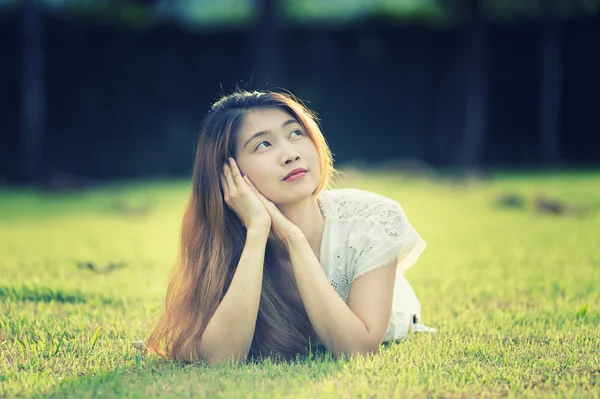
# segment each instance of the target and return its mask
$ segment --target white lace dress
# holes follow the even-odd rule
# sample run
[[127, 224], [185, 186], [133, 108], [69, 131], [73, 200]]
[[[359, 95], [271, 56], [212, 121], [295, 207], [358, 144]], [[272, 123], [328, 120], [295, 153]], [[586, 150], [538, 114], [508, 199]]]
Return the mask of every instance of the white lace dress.
[[[420, 323], [420, 302], [403, 273], [414, 264], [425, 248], [426, 244], [412, 226], [398, 203], [383, 196], [371, 192], [355, 189], [337, 189], [335, 190], [323, 190], [319, 195], [318, 202], [325, 219], [325, 227], [321, 244], [320, 261], [331, 284], [342, 298], [347, 302], [350, 286], [354, 279], [366, 273], [389, 264], [395, 260], [399, 260], [396, 277], [392, 310], [384, 342], [405, 339], [410, 331], [421, 332], [432, 332], [436, 330]], [[132, 342], [134, 347], [141, 349], [145, 348], [145, 340]]]
[[325, 218], [325, 227], [322, 240], [320, 261], [331, 284], [342, 298], [347, 301], [351, 284], [357, 277], [398, 260], [391, 319], [383, 342], [405, 339], [410, 331], [423, 331], [432, 332], [436, 330], [420, 323], [420, 303], [412, 288], [403, 273], [414, 264], [425, 248], [426, 244], [409, 222], [402, 208], [397, 202], [375, 193], [356, 189], [337, 189], [335, 190], [324, 190], [319, 194], [318, 201]]

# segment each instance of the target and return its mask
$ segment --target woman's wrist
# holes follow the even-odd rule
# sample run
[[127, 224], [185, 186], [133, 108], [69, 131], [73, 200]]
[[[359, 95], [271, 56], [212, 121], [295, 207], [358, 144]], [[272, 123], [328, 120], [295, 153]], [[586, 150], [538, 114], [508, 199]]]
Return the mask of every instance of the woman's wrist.
[[259, 226], [250, 226], [247, 230], [247, 235], [246, 233], [247, 238], [250, 237], [255, 238], [253, 237], [267, 239], [270, 233], [270, 225], [267, 229], [267, 227]]
[[286, 246], [288, 250], [297, 245], [307, 240], [305, 236], [300, 229], [298, 229], [291, 232], [284, 238], [283, 242], [285, 246]]

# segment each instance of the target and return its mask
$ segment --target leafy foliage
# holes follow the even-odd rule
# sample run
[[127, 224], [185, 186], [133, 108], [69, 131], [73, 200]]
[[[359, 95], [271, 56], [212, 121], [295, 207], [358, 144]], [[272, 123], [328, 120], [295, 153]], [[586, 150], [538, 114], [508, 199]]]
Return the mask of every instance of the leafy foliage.
[[[261, 16], [260, 3], [254, 0], [105, 0], [38, 0], [43, 7], [50, 12], [65, 14], [77, 18], [89, 18], [133, 26], [146, 26], [162, 22], [169, 21], [191, 27], [242, 26], [251, 26]], [[467, 0], [330, 0], [325, 2], [320, 0], [279, 0], [282, 19], [293, 24], [348, 24], [371, 18], [378, 18], [391, 21], [412, 21], [436, 25], [461, 21], [468, 12]], [[541, 2], [546, 0], [481, 0], [487, 18], [493, 20], [510, 20], [526, 18], [540, 18], [542, 14]], [[568, 18], [586, 14], [600, 14], [600, 0], [551, 0], [561, 17]], [[0, 0], [0, 8], [15, 8], [21, 0]]]

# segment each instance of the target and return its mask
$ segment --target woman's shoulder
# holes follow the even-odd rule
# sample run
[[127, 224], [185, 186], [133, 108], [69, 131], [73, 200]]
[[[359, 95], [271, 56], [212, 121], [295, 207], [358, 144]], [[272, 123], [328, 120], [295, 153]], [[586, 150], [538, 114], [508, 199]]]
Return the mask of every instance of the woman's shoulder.
[[399, 265], [399, 270], [404, 271], [411, 267], [425, 247], [425, 243], [410, 223], [401, 206], [396, 200], [383, 195], [365, 190], [353, 189], [338, 189], [327, 191], [324, 196], [325, 202], [335, 209], [335, 214], [329, 221], [329, 233], [334, 241], [332, 247], [336, 254], [334, 261], [338, 263], [343, 270], [351, 270], [354, 278], [367, 272], [389, 264], [394, 260], [406, 255]]
[[336, 219], [371, 219], [381, 213], [398, 212], [402, 212], [400, 204], [392, 199], [380, 194], [365, 190], [350, 188], [325, 190], [322, 198], [325, 198], [329, 208], [334, 213], [329, 215]]
[[328, 203], [339, 211], [344, 211], [366, 209], [380, 208], [386, 206], [395, 207], [401, 205], [394, 200], [383, 195], [370, 191], [353, 188], [338, 188], [340, 189], [329, 190], [325, 190], [324, 193]]

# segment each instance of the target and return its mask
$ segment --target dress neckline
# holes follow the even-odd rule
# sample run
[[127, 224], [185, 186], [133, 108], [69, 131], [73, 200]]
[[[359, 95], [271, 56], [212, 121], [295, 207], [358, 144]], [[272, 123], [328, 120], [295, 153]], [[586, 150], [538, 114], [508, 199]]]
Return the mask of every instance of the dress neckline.
[[322, 189], [317, 198], [317, 202], [320, 210], [324, 219], [324, 224], [319, 251], [319, 255], [318, 259], [325, 273], [329, 280], [329, 272], [328, 274], [329, 266], [328, 257], [329, 253], [328, 249], [330, 240], [329, 241], [330, 220], [331, 216], [330, 211], [330, 207], [328, 195], [328, 191]]

